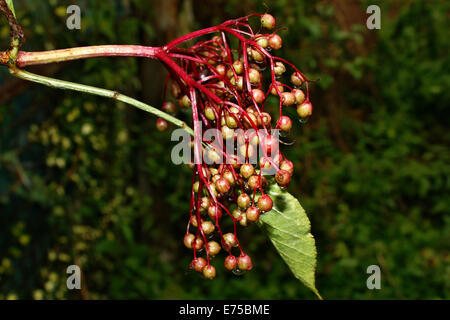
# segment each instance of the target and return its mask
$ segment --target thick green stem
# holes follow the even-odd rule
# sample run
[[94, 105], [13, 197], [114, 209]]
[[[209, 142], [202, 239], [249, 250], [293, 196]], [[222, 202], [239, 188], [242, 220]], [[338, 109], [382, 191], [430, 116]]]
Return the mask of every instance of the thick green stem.
[[164, 119], [173, 124], [186, 130], [189, 134], [194, 135], [193, 130], [184, 122], [158, 109], [135, 99], [115, 91], [70, 82], [51, 78], [31, 73], [26, 71], [11, 67], [10, 70], [11, 74], [19, 78], [30, 81], [42, 84], [53, 88], [70, 90], [82, 92], [114, 99], [136, 107]]

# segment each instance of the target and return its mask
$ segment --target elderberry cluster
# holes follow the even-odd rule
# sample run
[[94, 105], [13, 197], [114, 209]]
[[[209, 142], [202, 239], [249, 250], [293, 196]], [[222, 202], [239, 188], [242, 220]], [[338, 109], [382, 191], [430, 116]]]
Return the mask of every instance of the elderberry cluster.
[[[184, 242], [185, 246], [193, 252], [193, 259], [190, 267], [208, 279], [215, 278], [216, 270], [211, 263], [212, 258], [224, 250], [227, 255], [224, 262], [225, 268], [236, 273], [251, 270], [253, 266], [251, 258], [242, 249], [237, 236], [237, 224], [244, 227], [257, 221], [259, 217], [272, 209], [273, 201], [266, 191], [271, 180], [266, 177], [271, 168], [276, 183], [284, 189], [289, 183], [294, 169], [293, 163], [282, 154], [279, 148], [279, 137], [274, 130], [278, 130], [285, 137], [292, 128], [293, 121], [283, 113], [284, 109], [295, 107], [298, 115], [303, 120], [312, 114], [312, 105], [309, 99], [308, 80], [294, 65], [272, 53], [282, 47], [282, 37], [274, 29], [276, 20], [269, 14], [263, 14], [227, 21], [218, 26], [195, 32], [165, 47], [169, 60], [165, 61], [169, 71], [168, 83], [175, 102], [167, 100], [160, 109], [173, 115], [179, 108], [192, 110], [194, 133], [192, 144], [196, 161], [189, 166], [193, 171], [189, 217]], [[268, 95], [278, 98], [278, 112], [274, 116], [264, 111]], [[260, 16], [261, 28], [255, 33], [247, 21], [253, 16]], [[220, 138], [205, 138], [202, 133], [208, 129], [217, 129]], [[205, 40], [198, 40], [193, 46], [180, 46], [187, 41], [205, 35], [210, 37]], [[156, 124], [158, 130], [166, 130], [168, 126], [166, 120], [159, 118]], [[230, 229], [225, 232], [222, 228], [224, 219], [231, 220]]]

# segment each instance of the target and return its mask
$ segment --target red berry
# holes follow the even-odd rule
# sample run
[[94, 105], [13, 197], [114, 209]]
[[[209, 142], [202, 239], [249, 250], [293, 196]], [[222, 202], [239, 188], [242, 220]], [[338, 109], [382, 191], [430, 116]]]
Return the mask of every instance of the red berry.
[[248, 186], [250, 189], [252, 191], [256, 189], [260, 186], [260, 177], [257, 175], [252, 175], [248, 180]]
[[237, 264], [237, 260], [235, 256], [229, 255], [225, 260], [224, 264], [226, 269], [230, 271], [234, 270], [236, 268]]
[[278, 126], [281, 131], [289, 132], [292, 127], [292, 120], [287, 116], [281, 116], [278, 121]]
[[251, 270], [253, 267], [252, 261], [250, 257], [248, 255], [244, 254], [244, 255], [239, 256], [237, 260], [238, 267], [242, 270]]
[[165, 102], [164, 102], [161, 108], [164, 112], [171, 113], [175, 113], [176, 109], [176, 105], [173, 102], [167, 101]]
[[265, 99], [265, 95], [263, 91], [259, 89], [253, 89], [252, 92], [253, 99], [258, 103], [262, 103]]
[[288, 185], [290, 181], [290, 173], [284, 170], [280, 170], [276, 173], [275, 178], [275, 179], [279, 186], [284, 187]]
[[203, 247], [204, 243], [202, 239], [200, 238], [202, 237], [196, 237], [192, 244], [192, 245], [195, 249], [197, 251], [201, 250]]
[[220, 177], [215, 183], [216, 188], [219, 192], [223, 194], [227, 193], [230, 189], [230, 184], [228, 180], [223, 177]]
[[238, 206], [243, 209], [247, 209], [250, 204], [250, 198], [246, 193], [242, 193], [242, 194], [238, 196], [237, 201]]
[[246, 179], [248, 179], [254, 172], [254, 168], [252, 164], [243, 164], [240, 169], [240, 174]]
[[267, 155], [271, 155], [278, 151], [279, 149], [279, 140], [274, 137], [275, 136], [270, 135], [266, 135], [263, 139], [262, 141], [262, 145], [261, 145], [263, 149], [267, 154]]
[[212, 205], [208, 208], [208, 214], [213, 221], [216, 221], [216, 216], [217, 218], [218, 221], [221, 218], [222, 214], [221, 210], [218, 206]]
[[259, 209], [256, 207], [252, 207], [254, 206], [247, 208], [246, 214], [247, 220], [252, 222], [257, 221], [260, 215]]
[[174, 98], [178, 98], [180, 96], [181, 92], [181, 90], [179, 86], [176, 82], [172, 82], [171, 85], [171, 92]]
[[267, 195], [265, 194], [260, 196], [257, 203], [259, 210], [263, 211], [261, 212], [266, 212], [271, 210], [273, 206], [273, 202], [271, 198]]
[[272, 49], [277, 50], [281, 48], [282, 46], [282, 39], [278, 34], [274, 34], [269, 37], [269, 45]]
[[197, 257], [199, 258], [194, 259], [192, 265], [195, 271], [201, 273], [206, 265], [207, 265], [207, 261], [203, 258], [201, 257]]
[[163, 131], [167, 130], [168, 126], [168, 124], [166, 120], [161, 118], [158, 118], [156, 122], [156, 127], [158, 131]]

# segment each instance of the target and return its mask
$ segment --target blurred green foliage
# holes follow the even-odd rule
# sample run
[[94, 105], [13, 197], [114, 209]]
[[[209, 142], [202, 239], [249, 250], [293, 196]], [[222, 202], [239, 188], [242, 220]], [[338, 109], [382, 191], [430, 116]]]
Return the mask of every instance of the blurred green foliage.
[[[292, 134], [295, 145], [283, 149], [297, 167], [289, 191], [298, 198], [309, 215], [318, 250], [317, 287], [325, 299], [421, 299], [450, 298], [450, 196], [449, 108], [450, 104], [449, 18], [450, 4], [446, 1], [280, 1], [267, 2], [252, 0], [213, 1], [207, 7], [199, 0], [169, 1], [120, 0], [110, 1], [75, 1], [82, 8], [82, 30], [68, 31], [65, 25], [66, 9], [73, 1], [47, 1], [15, 0], [16, 13], [29, 38], [24, 49], [28, 51], [100, 44], [136, 44], [159, 45], [181, 33], [219, 23], [226, 19], [268, 10], [276, 17], [279, 26], [289, 28], [282, 32], [284, 46], [280, 54], [292, 61], [311, 78], [320, 80], [312, 85], [311, 98], [316, 109], [308, 124], [298, 124]], [[217, 258], [218, 277], [213, 281], [204, 281], [198, 274], [184, 273], [192, 257], [182, 243], [189, 205], [190, 170], [170, 163], [170, 133], [156, 132], [153, 117], [131, 107], [105, 99], [18, 82], [13, 88], [19, 91], [0, 105], [0, 298], [55, 299], [73, 298], [150, 299], [315, 299], [293, 276], [256, 225], [240, 231], [242, 242], [255, 262], [255, 269], [239, 278], [224, 271], [221, 257]], [[154, 62], [131, 58], [99, 58], [38, 69], [58, 78], [118, 90], [156, 106], [162, 103], [162, 85], [165, 75]], [[67, 291], [65, 269], [71, 264], [79, 264], [83, 272], [83, 290]], [[382, 30], [365, 29], [366, 9], [369, 4], [379, 4], [382, 15]], [[381, 290], [368, 290], [366, 268], [374, 263], [382, 269]], [[8, 29], [3, 19], [0, 28], [0, 43], [4, 49], [8, 44]], [[4, 85], [13, 80], [4, 68], [0, 70], [0, 80]]]

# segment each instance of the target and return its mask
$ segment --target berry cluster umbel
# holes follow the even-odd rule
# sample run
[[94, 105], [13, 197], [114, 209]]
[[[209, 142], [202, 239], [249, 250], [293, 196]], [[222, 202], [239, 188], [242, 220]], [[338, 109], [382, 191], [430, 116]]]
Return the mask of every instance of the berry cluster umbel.
[[[175, 40], [162, 48], [167, 55], [161, 59], [169, 69], [167, 83], [175, 102], [167, 100], [160, 109], [171, 114], [176, 113], [178, 108], [192, 110], [194, 133], [192, 145], [196, 162], [191, 165], [193, 172], [189, 219], [184, 240], [184, 245], [194, 253], [190, 267], [208, 279], [215, 278], [216, 270], [210, 261], [222, 251], [227, 253], [224, 263], [226, 269], [239, 273], [253, 269], [252, 259], [242, 249], [237, 236], [237, 224], [244, 227], [258, 220], [260, 215], [273, 209], [273, 201], [265, 191], [269, 182], [263, 174], [264, 169], [275, 168], [275, 182], [284, 189], [289, 183], [295, 166], [278, 149], [278, 138], [269, 131], [275, 128], [287, 135], [292, 127], [292, 119], [282, 113], [285, 108], [296, 107], [299, 118], [306, 119], [312, 114], [312, 105], [309, 99], [308, 80], [294, 65], [272, 53], [282, 47], [282, 38], [274, 29], [276, 20], [269, 14], [249, 16], [226, 22], [218, 26], [197, 31]], [[264, 110], [266, 100], [269, 95], [277, 96], [279, 103], [276, 119]], [[222, 133], [222, 140], [205, 141], [201, 130], [215, 128]], [[260, 17], [261, 28], [256, 34], [247, 20], [254, 16]], [[188, 48], [179, 46], [186, 41], [209, 34], [208, 40], [201, 40]], [[258, 146], [263, 152], [257, 164], [251, 164], [248, 160]], [[229, 139], [240, 140], [240, 148], [227, 149], [224, 142]], [[222, 219], [230, 218], [234, 227], [226, 232], [221, 228]], [[159, 117], [156, 124], [158, 131], [166, 130], [169, 124]], [[201, 160], [205, 154], [212, 160], [209, 165]], [[225, 159], [225, 163], [214, 162], [220, 155]], [[284, 77], [289, 79], [286, 84], [281, 81]]]

